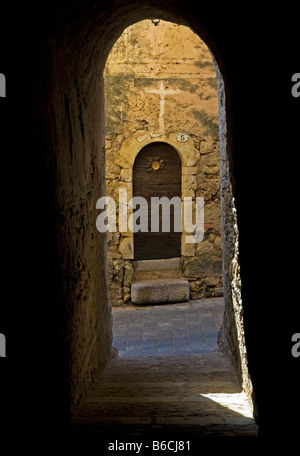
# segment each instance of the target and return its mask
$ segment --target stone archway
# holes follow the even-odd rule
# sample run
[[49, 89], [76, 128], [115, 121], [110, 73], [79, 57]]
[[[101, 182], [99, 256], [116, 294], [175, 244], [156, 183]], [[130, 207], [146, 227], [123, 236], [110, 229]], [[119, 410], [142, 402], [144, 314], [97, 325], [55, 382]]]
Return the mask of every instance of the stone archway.
[[[269, 169], [277, 163], [279, 172], [282, 161], [274, 161], [274, 150], [294, 150], [298, 107], [290, 101], [290, 77], [296, 70], [292, 68], [298, 45], [295, 34], [297, 15], [291, 13], [289, 5], [274, 10], [275, 20], [269, 21], [267, 15], [259, 14], [255, 5], [238, 21], [234, 4], [175, 0], [160, 0], [54, 1], [45, 0], [42, 10], [24, 2], [3, 10], [1, 58], [5, 65], [1, 70], [8, 79], [10, 96], [3, 99], [3, 133], [9, 153], [3, 153], [4, 169], [13, 171], [13, 177], [3, 188], [9, 243], [6, 236], [8, 281], [6, 288], [12, 292], [14, 298], [9, 310], [15, 335], [4, 332], [10, 343], [16, 342], [16, 354], [23, 350], [24, 356], [17, 356], [15, 384], [23, 367], [29, 375], [23, 377], [25, 396], [20, 392], [18, 399], [26, 401], [25, 409], [39, 418], [40, 430], [47, 429], [53, 438], [55, 425], [86, 391], [97, 370], [103, 369], [111, 355], [111, 320], [107, 292], [106, 239], [95, 228], [95, 207], [97, 199], [105, 194], [104, 101], [102, 74], [106, 59], [114, 43], [128, 26], [142, 20], [156, 17], [188, 26], [205, 41], [214, 56], [221, 74], [219, 78], [223, 222], [225, 316], [224, 333], [243, 386], [247, 389], [247, 351], [258, 402], [262, 429], [266, 425], [271, 435], [278, 424], [278, 415], [286, 417], [279, 427], [289, 433], [296, 427], [289, 410], [297, 376], [288, 354], [290, 350], [290, 333], [287, 328], [279, 337], [270, 333], [273, 327], [282, 328], [293, 316], [292, 305], [286, 313], [277, 311], [275, 303], [286, 297], [286, 287], [280, 292], [270, 285], [278, 275], [277, 263], [272, 261], [277, 233], [272, 222], [279, 200], [269, 197], [273, 176], [284, 176]], [[278, 35], [278, 24], [290, 23], [287, 32], [281, 34], [281, 46], [289, 54], [290, 65], [278, 65], [276, 46], [271, 46]], [[270, 384], [278, 391], [287, 378], [288, 382], [285, 399], [278, 408]], [[11, 406], [13, 395], [8, 395], [8, 411], [18, 409]], [[280, 101], [283, 115], [281, 120], [277, 108]], [[274, 125], [278, 125], [277, 134], [271, 134]], [[30, 434], [32, 420], [27, 420]], [[256, 129], [261, 131], [259, 144]], [[267, 341], [272, 336], [272, 348]], [[269, 73], [275, 65], [277, 72]], [[283, 368], [277, 369], [279, 359]], [[16, 269], [16, 258], [21, 266]], [[288, 172], [287, 183], [292, 182]]]
[[[57, 275], [63, 279], [58, 286], [58, 302], [64, 307], [61, 333], [65, 335], [66, 371], [66, 382], [68, 386], [70, 408], [74, 409], [79, 399], [89, 386], [96, 372], [101, 371], [111, 358], [112, 323], [107, 291], [106, 239], [96, 231], [96, 202], [105, 192], [105, 173], [104, 100], [102, 74], [107, 56], [113, 44], [127, 26], [140, 20], [154, 16], [191, 26], [196, 33], [204, 37], [215, 57], [219, 80], [220, 144], [223, 205], [222, 223], [225, 228], [223, 240], [224, 252], [224, 279], [225, 305], [223, 341], [230, 351], [243, 388], [252, 396], [252, 387], [248, 371], [243, 321], [243, 310], [239, 269], [238, 230], [230, 165], [232, 157], [228, 142], [227, 121], [231, 115], [224, 111], [230, 105], [225, 95], [225, 85], [217, 64], [224, 68], [220, 53], [213, 38], [208, 36], [198, 14], [194, 14], [181, 2], [163, 2], [159, 10], [151, 0], [140, 3], [133, 1], [125, 5], [116, 1], [107, 10], [98, 4], [81, 16], [80, 5], [76, 4], [73, 13], [77, 20], [70, 20], [70, 8], [49, 31], [46, 51], [51, 53], [47, 91], [42, 93], [49, 110], [43, 111], [40, 121], [46, 131], [46, 142], [49, 149], [47, 164], [53, 164], [51, 179], [55, 188], [54, 197], [57, 225]], [[60, 26], [67, 23], [67, 28]]]

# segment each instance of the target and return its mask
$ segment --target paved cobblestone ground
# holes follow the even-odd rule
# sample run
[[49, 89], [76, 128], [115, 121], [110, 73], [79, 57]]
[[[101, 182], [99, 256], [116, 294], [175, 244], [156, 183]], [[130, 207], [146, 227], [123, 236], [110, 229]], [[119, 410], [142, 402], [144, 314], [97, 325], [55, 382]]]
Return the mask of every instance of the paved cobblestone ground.
[[75, 439], [124, 439], [134, 441], [141, 439], [162, 439], [173, 438], [175, 434], [178, 439], [206, 436], [257, 436], [258, 428], [252, 416], [252, 410], [240, 386], [230, 362], [220, 351], [217, 344], [217, 335], [221, 324], [223, 303], [222, 297], [185, 303], [143, 307], [113, 308], [114, 334], [113, 345], [118, 349], [119, 354], [96, 380], [79, 406], [72, 421], [71, 434]]
[[217, 335], [222, 320], [223, 298], [210, 299], [191, 301], [187, 303], [137, 307], [113, 308], [114, 331], [113, 346], [119, 350], [119, 356], [123, 358], [134, 357], [165, 356], [185, 354], [208, 353], [218, 348], [217, 341]]

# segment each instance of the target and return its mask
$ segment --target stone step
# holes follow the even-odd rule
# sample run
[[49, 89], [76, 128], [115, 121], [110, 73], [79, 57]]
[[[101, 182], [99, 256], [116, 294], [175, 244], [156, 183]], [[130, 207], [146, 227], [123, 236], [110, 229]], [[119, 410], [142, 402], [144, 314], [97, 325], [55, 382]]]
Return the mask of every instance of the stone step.
[[189, 300], [190, 292], [189, 282], [181, 277], [162, 277], [162, 278], [138, 280], [134, 280], [131, 286], [131, 301], [135, 304], [147, 304], [168, 303], [185, 302]]
[[132, 262], [133, 267], [134, 271], [140, 272], [141, 271], [152, 271], [169, 270], [180, 269], [181, 262], [181, 258], [169, 258], [169, 259], [147, 260], [137, 260]]
[[137, 281], [141, 281], [155, 279], [167, 279], [182, 278], [182, 271], [178, 269], [170, 269], [166, 270], [162, 269], [163, 270], [134, 270], [133, 273], [133, 280]]

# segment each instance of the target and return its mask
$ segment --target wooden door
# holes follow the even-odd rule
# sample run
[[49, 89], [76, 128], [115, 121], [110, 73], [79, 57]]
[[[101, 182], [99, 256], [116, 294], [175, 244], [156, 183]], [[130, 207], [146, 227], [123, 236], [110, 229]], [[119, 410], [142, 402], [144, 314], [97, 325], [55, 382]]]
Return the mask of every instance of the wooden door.
[[161, 224], [161, 209], [159, 219], [159, 230], [155, 232], [151, 232], [151, 197], [167, 197], [170, 199], [176, 196], [181, 198], [181, 161], [179, 155], [173, 147], [163, 142], [155, 142], [144, 147], [136, 157], [133, 169], [133, 196], [138, 196], [143, 197], [147, 200], [148, 206], [148, 232], [140, 232], [134, 233], [134, 256], [135, 260], [172, 258], [181, 256], [181, 232], [174, 232], [174, 211], [171, 205], [170, 232], [163, 232]]

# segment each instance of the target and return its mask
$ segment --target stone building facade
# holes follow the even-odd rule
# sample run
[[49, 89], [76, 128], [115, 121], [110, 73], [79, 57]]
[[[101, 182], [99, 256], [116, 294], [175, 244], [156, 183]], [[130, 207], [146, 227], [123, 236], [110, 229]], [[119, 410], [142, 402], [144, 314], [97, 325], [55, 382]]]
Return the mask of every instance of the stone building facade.
[[[143, 20], [126, 29], [115, 44], [107, 60], [104, 75], [106, 127], [106, 193], [118, 202], [120, 189], [126, 189], [128, 200], [133, 196], [133, 167], [137, 156], [144, 147], [155, 142], [167, 143], [177, 151], [181, 161], [181, 197], [191, 197], [194, 212], [196, 197], [204, 197], [204, 239], [198, 243], [187, 243], [184, 225], [181, 237], [181, 254], [179, 263], [182, 275], [190, 282], [190, 299], [223, 295], [220, 189], [219, 129], [218, 120], [218, 80], [212, 57], [205, 43], [187, 27], [163, 21], [156, 25], [150, 20]], [[120, 305], [131, 302], [131, 289], [135, 258], [133, 233], [129, 230], [121, 232], [117, 228], [117, 232], [107, 232], [108, 248], [108, 280], [111, 305]]]

